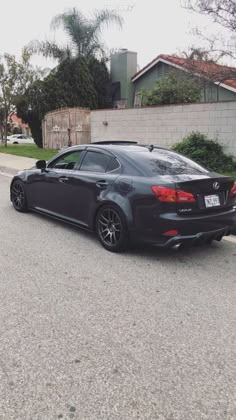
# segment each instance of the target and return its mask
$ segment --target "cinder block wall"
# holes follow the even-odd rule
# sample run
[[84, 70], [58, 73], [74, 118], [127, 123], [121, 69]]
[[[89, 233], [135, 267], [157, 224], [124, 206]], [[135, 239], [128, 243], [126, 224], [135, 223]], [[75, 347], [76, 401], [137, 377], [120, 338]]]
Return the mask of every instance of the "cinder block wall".
[[179, 141], [185, 136], [193, 131], [198, 131], [205, 134], [212, 139], [217, 139], [224, 146], [225, 152], [232, 154], [236, 157], [236, 101], [228, 102], [206, 103], [197, 104], [162, 106], [132, 109], [91, 111], [91, 142], [103, 140], [134, 140], [144, 144], [156, 144], [161, 146], [168, 147]]

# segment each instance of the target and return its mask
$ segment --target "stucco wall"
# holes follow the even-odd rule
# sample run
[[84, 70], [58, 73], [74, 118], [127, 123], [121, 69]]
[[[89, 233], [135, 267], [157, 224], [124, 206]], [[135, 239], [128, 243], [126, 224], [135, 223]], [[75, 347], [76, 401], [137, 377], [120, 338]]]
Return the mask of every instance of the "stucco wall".
[[236, 156], [236, 101], [231, 102], [223, 102], [182, 105], [154, 107], [120, 110], [113, 110], [91, 111], [91, 138], [92, 142], [102, 140], [134, 140], [144, 144], [157, 144], [161, 146], [168, 147], [179, 141], [185, 136], [193, 131], [197, 131], [207, 134], [208, 138], [217, 139], [223, 144], [225, 151]]

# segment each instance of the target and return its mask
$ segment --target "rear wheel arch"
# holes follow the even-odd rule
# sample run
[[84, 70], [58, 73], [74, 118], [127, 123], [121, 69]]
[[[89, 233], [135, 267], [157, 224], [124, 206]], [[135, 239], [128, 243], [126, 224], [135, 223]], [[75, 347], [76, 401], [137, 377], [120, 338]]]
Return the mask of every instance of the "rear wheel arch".
[[117, 204], [111, 201], [105, 201], [107, 202], [102, 202], [98, 208], [96, 210], [94, 214], [93, 219], [92, 229], [95, 233], [96, 229], [96, 222], [98, 214], [102, 209], [109, 206], [113, 207], [119, 212], [120, 212], [128, 228], [128, 220], [125, 214], [123, 209]]
[[100, 206], [96, 212], [95, 225], [95, 231], [98, 238], [103, 247], [109, 251], [114, 252], [121, 252], [127, 249], [129, 242], [129, 233], [126, 216], [121, 208], [115, 204], [108, 201], [106, 204]]

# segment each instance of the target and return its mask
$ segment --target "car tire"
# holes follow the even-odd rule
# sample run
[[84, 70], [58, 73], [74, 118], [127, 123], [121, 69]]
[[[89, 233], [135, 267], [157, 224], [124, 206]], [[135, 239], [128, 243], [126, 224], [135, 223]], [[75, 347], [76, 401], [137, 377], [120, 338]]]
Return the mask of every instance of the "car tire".
[[11, 188], [11, 200], [14, 208], [19, 212], [28, 212], [27, 199], [24, 184], [21, 180], [15, 180], [12, 185]]
[[123, 213], [116, 206], [110, 205], [106, 205], [101, 208], [98, 212], [96, 219], [96, 233], [99, 240], [103, 247], [107, 250], [111, 252], [122, 252], [126, 250], [128, 246], [129, 240], [127, 225]]

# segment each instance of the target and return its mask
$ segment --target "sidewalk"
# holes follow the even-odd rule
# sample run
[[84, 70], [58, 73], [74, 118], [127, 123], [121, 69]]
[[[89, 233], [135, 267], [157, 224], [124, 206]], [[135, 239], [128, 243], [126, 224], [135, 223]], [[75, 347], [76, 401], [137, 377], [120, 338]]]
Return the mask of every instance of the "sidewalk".
[[12, 174], [14, 174], [21, 170], [30, 168], [34, 166], [37, 160], [30, 158], [12, 155], [10, 154], [0, 153], [0, 171], [5, 172]]

